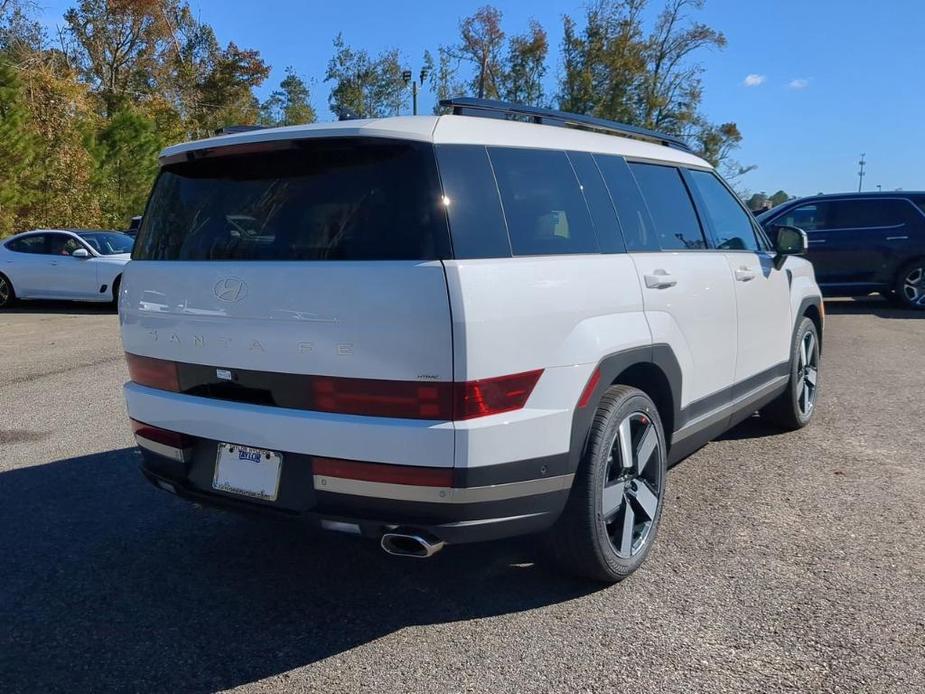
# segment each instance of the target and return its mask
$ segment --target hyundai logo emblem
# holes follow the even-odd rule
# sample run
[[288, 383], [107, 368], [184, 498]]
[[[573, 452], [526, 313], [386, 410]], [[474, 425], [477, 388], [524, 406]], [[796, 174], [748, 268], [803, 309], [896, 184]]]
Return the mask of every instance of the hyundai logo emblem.
[[242, 300], [247, 294], [247, 284], [241, 279], [231, 277], [220, 280], [214, 284], [213, 291], [214, 295], [221, 301], [232, 303]]

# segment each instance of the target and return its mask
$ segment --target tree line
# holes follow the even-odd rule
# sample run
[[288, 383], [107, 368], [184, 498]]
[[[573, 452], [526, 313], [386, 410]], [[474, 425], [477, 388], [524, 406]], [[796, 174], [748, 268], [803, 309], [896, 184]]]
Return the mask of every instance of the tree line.
[[[168, 144], [205, 137], [228, 124], [292, 125], [316, 121], [309, 84], [290, 67], [276, 90], [260, 101], [257, 94], [271, 71], [258, 50], [219, 42], [212, 27], [194, 14], [187, 0], [76, 0], [53, 35], [39, 23], [34, 0], [0, 0], [0, 236], [35, 227], [123, 228], [130, 217], [140, 213], [157, 169], [157, 152]], [[724, 48], [724, 34], [693, 19], [704, 0], [666, 0], [650, 22], [650, 0], [593, 0], [579, 16], [563, 15], [563, 40], [552, 56], [546, 30], [535, 20], [520, 35], [505, 32], [502, 11], [488, 5], [459, 21], [458, 34], [421, 56], [423, 87], [438, 99], [468, 95], [564, 109], [656, 129], [687, 138], [698, 152], [734, 178], [747, 171], [731, 157], [742, 138], [734, 122], [712, 123], [701, 114], [703, 68], [697, 57], [707, 50]], [[331, 114], [342, 117], [378, 117], [408, 113], [410, 97], [406, 58], [397, 47], [375, 53], [350, 45], [344, 35], [337, 35], [324, 77]], [[558, 65], [556, 79], [549, 79], [549, 64]]]

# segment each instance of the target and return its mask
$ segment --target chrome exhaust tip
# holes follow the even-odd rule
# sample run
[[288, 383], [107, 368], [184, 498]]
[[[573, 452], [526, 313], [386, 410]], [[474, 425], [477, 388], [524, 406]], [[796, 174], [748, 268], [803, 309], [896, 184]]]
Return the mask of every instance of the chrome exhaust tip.
[[403, 529], [399, 528], [383, 534], [380, 543], [383, 550], [390, 555], [407, 557], [428, 558], [440, 551], [445, 546], [445, 542], [434, 537], [428, 533], [421, 531]]

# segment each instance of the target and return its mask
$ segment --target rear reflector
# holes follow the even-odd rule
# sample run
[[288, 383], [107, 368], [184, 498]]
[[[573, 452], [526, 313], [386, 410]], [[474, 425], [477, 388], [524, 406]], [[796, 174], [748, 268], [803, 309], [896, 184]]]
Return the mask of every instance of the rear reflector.
[[313, 461], [313, 472], [314, 476], [331, 477], [382, 483], [437, 487], [452, 487], [453, 469], [403, 466], [388, 464], [367, 463], [336, 459], [315, 457]]
[[177, 364], [175, 362], [126, 353], [126, 357], [130, 379], [137, 384], [158, 389], [176, 392], [180, 390]]
[[132, 419], [131, 424], [138, 445], [156, 453], [182, 462], [187, 459], [194, 444], [194, 438], [186, 435], [152, 426]]
[[593, 372], [586, 385], [577, 404], [577, 408], [583, 408], [587, 406], [601, 378], [601, 373], [599, 368]]

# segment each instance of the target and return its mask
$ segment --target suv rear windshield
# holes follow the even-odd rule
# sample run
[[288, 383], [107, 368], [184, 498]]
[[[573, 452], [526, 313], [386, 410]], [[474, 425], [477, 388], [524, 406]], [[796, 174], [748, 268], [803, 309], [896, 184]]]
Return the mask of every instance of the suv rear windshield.
[[164, 166], [155, 184], [132, 255], [134, 260], [429, 260], [449, 257], [449, 234], [439, 186], [432, 145], [390, 140], [338, 139], [301, 140], [284, 149], [231, 156], [218, 156]]

